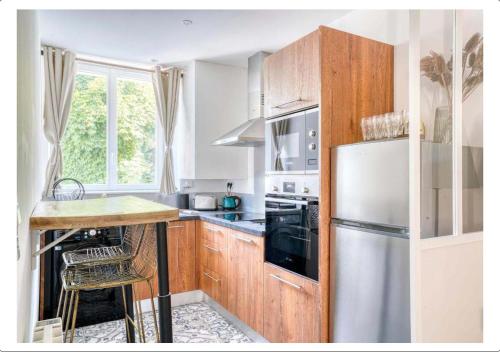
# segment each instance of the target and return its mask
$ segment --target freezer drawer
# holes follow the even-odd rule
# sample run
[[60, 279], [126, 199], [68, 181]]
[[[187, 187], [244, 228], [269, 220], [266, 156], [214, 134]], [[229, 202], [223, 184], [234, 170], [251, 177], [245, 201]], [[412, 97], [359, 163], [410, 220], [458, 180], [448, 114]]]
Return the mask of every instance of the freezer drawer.
[[331, 217], [348, 220], [359, 220], [367, 223], [388, 224], [408, 228], [409, 201], [408, 152], [408, 139], [387, 141], [346, 145], [332, 149], [332, 172], [333, 178], [332, 183], [336, 181], [336, 186], [332, 188], [332, 199], [335, 203], [336, 212]]
[[331, 255], [335, 257], [335, 266], [332, 271], [332, 290], [334, 299], [332, 303], [334, 308], [331, 318], [331, 323], [334, 327], [333, 334], [333, 342], [410, 342], [410, 300], [409, 277], [409, 240], [407, 239], [360, 231], [355, 229], [332, 225], [332, 234], [337, 237]]

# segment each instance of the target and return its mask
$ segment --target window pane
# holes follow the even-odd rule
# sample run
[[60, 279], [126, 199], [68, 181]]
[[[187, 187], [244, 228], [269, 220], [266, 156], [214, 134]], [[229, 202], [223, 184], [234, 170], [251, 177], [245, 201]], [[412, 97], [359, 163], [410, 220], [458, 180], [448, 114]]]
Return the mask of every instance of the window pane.
[[106, 77], [102, 76], [78, 73], [75, 78], [75, 84], [71, 108], [66, 130], [62, 141], [63, 161], [63, 177], [74, 177], [84, 184], [105, 184], [107, 177], [106, 173], [107, 129], [107, 82]]
[[482, 133], [483, 127], [483, 93], [482, 89], [483, 69], [483, 37], [482, 10], [464, 10], [462, 34], [463, 42], [463, 61], [464, 66], [462, 78], [463, 89], [462, 122], [462, 141], [463, 145], [462, 162], [463, 172], [462, 183], [463, 191], [462, 195], [463, 215], [463, 232], [483, 231], [483, 137]]
[[156, 124], [155, 121], [156, 115], [155, 98], [151, 81], [143, 81], [127, 79], [118, 79], [117, 84], [117, 117], [118, 139], [118, 184], [152, 184], [155, 180], [155, 150], [156, 146], [155, 129]]
[[421, 144], [421, 238], [449, 235], [453, 233], [452, 207], [453, 203], [452, 190], [452, 100], [453, 85], [452, 76], [453, 26], [453, 10], [423, 10], [420, 17], [421, 77], [420, 95], [421, 103], [421, 118], [424, 125], [424, 140]]

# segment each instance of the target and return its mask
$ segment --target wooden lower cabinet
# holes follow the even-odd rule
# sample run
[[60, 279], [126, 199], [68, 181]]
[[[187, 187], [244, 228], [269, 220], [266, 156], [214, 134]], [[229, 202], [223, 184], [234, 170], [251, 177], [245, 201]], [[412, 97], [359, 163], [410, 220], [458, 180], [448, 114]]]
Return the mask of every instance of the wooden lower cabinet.
[[211, 270], [207, 268], [202, 266], [200, 269], [200, 289], [205, 292], [205, 293], [224, 307], [227, 308], [227, 278], [218, 273]]
[[[171, 293], [177, 293], [189, 291], [197, 289], [195, 256], [196, 238], [195, 220], [190, 221], [178, 221], [170, 222], [168, 226], [168, 236], [167, 234], [168, 252], [169, 284]], [[135, 285], [135, 297], [140, 300], [149, 298], [149, 289], [147, 283], [140, 283]], [[158, 291], [157, 286], [157, 278], [153, 279], [154, 295], [156, 296]]]
[[229, 235], [230, 229], [204, 221], [200, 221], [198, 228], [199, 232], [197, 235], [197, 252], [198, 268], [199, 286], [201, 290], [224, 307], [227, 308], [227, 267], [228, 263], [227, 256], [227, 240]]
[[228, 310], [237, 317], [259, 333], [263, 335], [263, 304], [264, 294], [263, 290], [264, 248], [264, 238], [243, 233], [231, 229], [228, 238]]
[[320, 313], [319, 288], [318, 283], [275, 266], [271, 264], [265, 263], [264, 266], [264, 337], [271, 342], [303, 343], [312, 342], [320, 342]]

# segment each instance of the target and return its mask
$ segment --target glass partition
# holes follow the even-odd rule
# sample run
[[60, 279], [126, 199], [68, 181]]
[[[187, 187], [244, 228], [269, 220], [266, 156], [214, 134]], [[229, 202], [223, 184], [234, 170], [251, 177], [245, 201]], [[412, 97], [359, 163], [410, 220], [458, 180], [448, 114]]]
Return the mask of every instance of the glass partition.
[[453, 107], [453, 67], [452, 60], [453, 46], [454, 12], [450, 10], [425, 10], [420, 12], [420, 112], [421, 126], [420, 131], [421, 141], [421, 238], [425, 238], [449, 235], [453, 234], [453, 202], [452, 179], [453, 167], [452, 163]]
[[462, 10], [462, 53], [463, 57], [462, 82], [462, 170], [462, 211], [463, 233], [483, 231], [483, 91], [482, 87], [483, 75], [483, 27], [482, 10]]

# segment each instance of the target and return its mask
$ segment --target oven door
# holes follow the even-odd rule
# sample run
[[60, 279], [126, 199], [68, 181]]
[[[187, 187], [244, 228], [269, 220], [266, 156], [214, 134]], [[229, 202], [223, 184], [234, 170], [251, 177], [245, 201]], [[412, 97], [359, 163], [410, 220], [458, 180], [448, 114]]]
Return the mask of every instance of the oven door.
[[300, 112], [282, 117], [266, 121], [265, 131], [266, 167], [266, 173], [300, 172], [304, 172], [306, 160], [305, 135], [306, 125], [305, 112]]
[[265, 259], [266, 261], [315, 280], [318, 280], [318, 223], [317, 219], [318, 201], [313, 202], [287, 199], [286, 202], [266, 199], [266, 226]]

